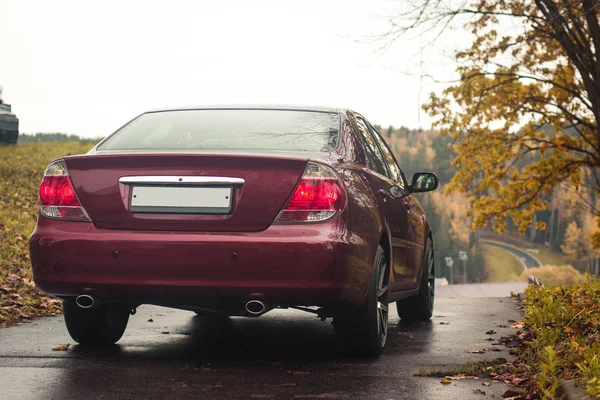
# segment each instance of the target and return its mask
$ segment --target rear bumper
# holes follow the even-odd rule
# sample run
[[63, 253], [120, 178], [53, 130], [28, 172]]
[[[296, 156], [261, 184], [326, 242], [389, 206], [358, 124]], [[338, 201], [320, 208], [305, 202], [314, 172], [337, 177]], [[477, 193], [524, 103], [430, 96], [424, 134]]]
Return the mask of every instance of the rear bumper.
[[40, 218], [30, 241], [31, 261], [36, 285], [43, 291], [56, 296], [72, 296], [84, 293], [93, 293], [103, 300], [126, 300], [134, 302], [188, 307], [220, 305], [246, 301], [253, 298], [260, 298], [272, 305], [306, 305], [327, 306], [341, 304], [363, 304], [370, 281], [372, 264], [377, 240], [348, 231], [340, 217], [326, 223], [306, 225], [275, 225], [262, 232], [244, 233], [152, 232], [98, 229], [90, 223], [56, 221]]

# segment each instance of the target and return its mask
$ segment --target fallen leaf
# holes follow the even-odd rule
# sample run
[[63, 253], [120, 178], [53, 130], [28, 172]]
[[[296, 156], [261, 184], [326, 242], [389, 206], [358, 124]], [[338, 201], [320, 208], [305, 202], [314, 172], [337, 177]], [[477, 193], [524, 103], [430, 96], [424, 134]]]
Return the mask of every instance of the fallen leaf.
[[511, 297], [519, 297], [518, 293], [514, 291], [511, 291], [510, 294]]
[[525, 390], [520, 388], [512, 387], [514, 388], [509, 388], [503, 395], [504, 398], [518, 398], [527, 395], [528, 392]]
[[170, 334], [170, 332], [168, 331], [162, 331], [161, 334]]
[[449, 325], [449, 322], [440, 322], [440, 325]]
[[451, 384], [451, 380], [447, 378], [443, 378], [440, 382], [442, 384]]
[[446, 376], [445, 378], [453, 380], [457, 380], [470, 379], [478, 380], [479, 378], [475, 376], [472, 376], [460, 374], [461, 375]]
[[517, 329], [523, 329], [524, 327], [524, 323], [522, 322], [516, 322], [512, 324], [511, 324], [510, 328]]
[[493, 330], [490, 330], [486, 332], [486, 334], [491, 335], [497, 334], [497, 332]]
[[151, 318], [146, 321], [148, 322], [154, 322], [152, 318]]
[[67, 345], [62, 345], [52, 348], [52, 351], [67, 351], [69, 349], [70, 345], [71, 344], [65, 344]]
[[485, 397], [486, 393], [486, 392], [480, 389], [474, 389], [473, 392], [475, 394], [484, 395]]
[[571, 333], [574, 331], [569, 327], [565, 327], [564, 330], [565, 333]]
[[289, 374], [296, 375], [308, 375], [311, 374], [307, 371], [295, 371], [289, 370], [287, 371]]
[[478, 354], [479, 354], [485, 353], [485, 350], [471, 349], [470, 350], [466, 350], [467, 353]]
[[493, 383], [483, 382], [482, 381], [482, 386], [490, 387], [492, 384]]

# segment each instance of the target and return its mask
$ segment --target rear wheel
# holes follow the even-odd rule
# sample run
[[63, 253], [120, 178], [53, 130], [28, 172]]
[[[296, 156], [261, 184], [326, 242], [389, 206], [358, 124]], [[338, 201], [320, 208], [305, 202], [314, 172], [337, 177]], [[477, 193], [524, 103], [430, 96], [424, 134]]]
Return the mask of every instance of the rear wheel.
[[388, 265], [383, 248], [379, 246], [377, 251], [373, 268], [373, 276], [365, 305], [347, 313], [334, 317], [334, 328], [337, 336], [354, 350], [368, 356], [376, 356], [380, 354], [386, 342], [388, 327], [388, 294], [389, 274]]
[[403, 320], [414, 321], [421, 321], [431, 319], [433, 312], [435, 293], [435, 271], [433, 245], [431, 238], [429, 238], [425, 250], [421, 279], [420, 281], [419, 294], [403, 300], [397, 301], [397, 310], [399, 315]]
[[84, 345], [99, 346], [110, 345], [116, 343], [122, 336], [126, 328], [130, 314], [131, 308], [119, 303], [113, 303], [101, 305], [95, 308], [84, 309], [77, 305], [74, 298], [68, 298], [63, 301], [64, 316], [67, 329], [71, 337], [77, 342]]

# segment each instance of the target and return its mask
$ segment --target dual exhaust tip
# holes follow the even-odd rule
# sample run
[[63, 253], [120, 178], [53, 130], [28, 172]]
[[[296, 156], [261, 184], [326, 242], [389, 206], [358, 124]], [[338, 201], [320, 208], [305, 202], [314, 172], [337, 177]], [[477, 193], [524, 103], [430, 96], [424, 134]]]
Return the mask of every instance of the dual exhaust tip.
[[[245, 311], [251, 316], [259, 316], [263, 314], [268, 311], [267, 304], [262, 301], [254, 299], [249, 301], [245, 305]], [[82, 294], [77, 296], [75, 301], [78, 306], [83, 309], [88, 309], [93, 308], [99, 305], [99, 301], [94, 295], [88, 294]]]

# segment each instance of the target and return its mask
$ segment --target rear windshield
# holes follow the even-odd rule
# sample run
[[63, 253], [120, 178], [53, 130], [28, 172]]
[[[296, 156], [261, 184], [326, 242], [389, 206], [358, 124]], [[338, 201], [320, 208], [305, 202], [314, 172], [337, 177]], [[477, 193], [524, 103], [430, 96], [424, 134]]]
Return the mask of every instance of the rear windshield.
[[226, 149], [320, 151], [327, 152], [335, 149], [338, 145], [340, 120], [338, 113], [285, 110], [267, 110], [230, 109], [226, 110], [185, 110], [144, 113], [110, 137], [97, 148], [101, 150], [186, 149]]

